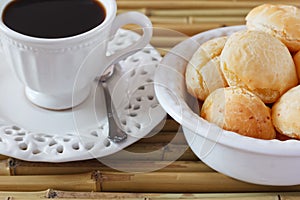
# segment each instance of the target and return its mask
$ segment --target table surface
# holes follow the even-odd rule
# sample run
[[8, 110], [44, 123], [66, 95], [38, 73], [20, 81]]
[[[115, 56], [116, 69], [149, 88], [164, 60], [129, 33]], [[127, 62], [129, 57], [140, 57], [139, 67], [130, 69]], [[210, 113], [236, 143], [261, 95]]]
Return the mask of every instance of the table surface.
[[[163, 127], [158, 134], [141, 140], [120, 152], [102, 159], [100, 161], [95, 159], [91, 160], [62, 163], [47, 163], [27, 162], [4, 156], [0, 156], [0, 199], [44, 199], [48, 198], [69, 199], [162, 199], [209, 199], [276, 200], [287, 199], [291, 200], [300, 198], [300, 186], [289, 186], [281, 187], [257, 185], [238, 181], [215, 171], [199, 160], [187, 145], [179, 124], [168, 116]], [[154, 34], [151, 44], [164, 56], [173, 46], [189, 37], [206, 30], [225, 26], [245, 24], [245, 16], [252, 8], [266, 2], [289, 4], [300, 6], [300, 0], [273, 1], [265, 0], [219, 0], [215, 1], [195, 0], [117, 0], [119, 13], [135, 10], [143, 13], [151, 19], [154, 29]], [[136, 26], [126, 25], [127, 29], [136, 30]]]

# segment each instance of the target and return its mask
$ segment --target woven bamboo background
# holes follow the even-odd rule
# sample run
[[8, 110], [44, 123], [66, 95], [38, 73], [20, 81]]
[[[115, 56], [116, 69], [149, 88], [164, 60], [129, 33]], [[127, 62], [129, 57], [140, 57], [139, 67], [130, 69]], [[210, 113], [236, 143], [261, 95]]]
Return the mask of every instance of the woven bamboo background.
[[[121, 152], [105, 158], [122, 169], [127, 169], [130, 173], [119, 171], [108, 167], [96, 160], [92, 160], [63, 163], [45, 163], [27, 162], [4, 156], [0, 156], [0, 198], [9, 200], [30, 199], [47, 199], [51, 198], [64, 199], [136, 199], [140, 200], [165, 199], [198, 199], [207, 200], [211, 199], [242, 200], [292, 200], [300, 198], [300, 186], [279, 187], [255, 185], [236, 180], [214, 171], [199, 160], [187, 146], [183, 135], [180, 131], [180, 126], [173, 119], [168, 118], [162, 130], [155, 136], [141, 140], [125, 149], [131, 152], [136, 152], [135, 156], [129, 156]], [[162, 0], [117, 0], [119, 13], [135, 10], [143, 13], [151, 19], [154, 29], [154, 35], [151, 43], [163, 56], [175, 45], [188, 37], [209, 29], [232, 25], [240, 25], [245, 23], [244, 19], [246, 15], [252, 8], [265, 2], [274, 3], [290, 4], [300, 6], [300, 0], [273, 1], [269, 0], [258, 0], [254, 1], [246, 0]], [[150, 166], [159, 169], [153, 172], [139, 173]], [[135, 26], [128, 25], [124, 28], [136, 30]], [[166, 146], [174, 137], [176, 132], [177, 136], [171, 145]], [[156, 152], [146, 156], [139, 153]], [[179, 154], [183, 154], [179, 158], [175, 156]], [[168, 162], [176, 159], [175, 163]]]

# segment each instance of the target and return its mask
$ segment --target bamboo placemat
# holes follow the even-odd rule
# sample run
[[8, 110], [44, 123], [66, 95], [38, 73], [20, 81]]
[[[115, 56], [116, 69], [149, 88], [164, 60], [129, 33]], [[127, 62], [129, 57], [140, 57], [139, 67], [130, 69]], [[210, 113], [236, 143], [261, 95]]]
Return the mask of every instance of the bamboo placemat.
[[[215, 28], [233, 25], [238, 25], [245, 24], [245, 17], [250, 10], [254, 7], [264, 3], [287, 4], [298, 6], [300, 6], [300, 0], [257, 0], [253, 1], [249, 0], [117, 0], [119, 11], [119, 13], [131, 10], [135, 10], [143, 13], [149, 17], [152, 21], [153, 25], [156, 29], [166, 29], [179, 32], [179, 33], [187, 36], [191, 36], [203, 31]], [[159, 31], [154, 31], [154, 41], [156, 36], [163, 37], [165, 36]], [[172, 40], [175, 38], [171, 38], [168, 32], [166, 37]], [[127, 26], [127, 28], [132, 29], [137, 27]], [[166, 48], [171, 48], [173, 45], [167, 45]]]
[[[119, 153], [106, 157], [104, 161], [109, 161], [114, 164], [115, 169], [111, 168], [103, 164], [96, 159], [83, 161], [78, 161], [62, 163], [51, 163], [29, 162], [3, 156], [0, 165], [0, 197], [7, 199], [38, 199], [44, 198], [75, 199], [91, 199], [95, 198], [106, 199], [209, 199], [240, 199], [244, 200], [259, 199], [265, 200], [270, 199], [295, 199], [300, 196], [300, 186], [287, 186], [283, 187], [273, 186], [265, 186], [247, 183], [236, 180], [215, 171], [199, 160], [187, 146], [186, 142], [180, 128], [179, 124], [170, 118], [168, 118], [163, 128], [157, 135], [143, 139], [127, 148], [126, 151], [140, 153], [160, 150], [156, 153], [145, 157], [145, 154], [133, 157], [123, 153]], [[173, 147], [161, 148], [166, 146], [172, 139]], [[174, 161], [178, 153], [182, 153], [181, 157]], [[178, 135], [174, 141], [175, 132]], [[124, 171], [115, 170], [117, 169], [123, 169]], [[150, 169], [158, 169], [153, 171]]]
[[[242, 200], [292, 200], [300, 198], [300, 186], [292, 186], [280, 187], [256, 185], [243, 182], [228, 177], [213, 170], [198, 159], [187, 145], [178, 123], [169, 117], [162, 130], [157, 134], [149, 138], [145, 138], [125, 149], [129, 152], [135, 152], [134, 156], [122, 152], [104, 158], [118, 168], [128, 172], [120, 171], [109, 167], [96, 160], [78, 161], [63, 163], [48, 163], [28, 162], [0, 155], [0, 194], [1, 199], [47, 199], [51, 198], [64, 199], [137, 199], [141, 200], [162, 199], [198, 199], [207, 200], [211, 199]], [[193, 35], [209, 29], [232, 25], [240, 25], [245, 23], [244, 17], [253, 7], [266, 2], [289, 4], [300, 6], [300, 0], [258, 0], [254, 1], [246, 0], [220, 0], [216, 1], [194, 0], [117, 0], [119, 13], [134, 10], [144, 13], [151, 19], [154, 29], [154, 35], [151, 43], [163, 56], [175, 45]], [[125, 28], [139, 32], [136, 26], [126, 26]], [[167, 145], [171, 140], [173, 145]], [[177, 158], [178, 153], [182, 156]], [[145, 154], [138, 153], [153, 152]], [[154, 168], [158, 170], [151, 171]]]
[[233, 200], [253, 200], [251, 199], [260, 200], [296, 200], [300, 193], [212, 193], [208, 194], [200, 193], [196, 194], [192, 193], [188, 194], [170, 193], [111, 193], [103, 192], [99, 193], [91, 192], [74, 192], [70, 191], [48, 190], [44, 191], [32, 192], [12, 192], [14, 193], [3, 192], [0, 194], [0, 198], [8, 200], [12, 200], [30, 199], [34, 200], [39, 199], [63, 199], [67, 200], [74, 199], [79, 200], [98, 199], [105, 200], [112, 199], [135, 200], [155, 200], [153, 199], [162, 200], [189, 199], [198, 200], [216, 200], [220, 199]]

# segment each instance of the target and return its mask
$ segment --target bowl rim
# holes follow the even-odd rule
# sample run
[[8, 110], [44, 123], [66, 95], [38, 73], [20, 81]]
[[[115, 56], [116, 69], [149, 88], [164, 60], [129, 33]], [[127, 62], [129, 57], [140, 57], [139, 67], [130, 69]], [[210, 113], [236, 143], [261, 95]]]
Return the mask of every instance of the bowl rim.
[[[164, 56], [156, 71], [154, 79], [156, 96], [160, 104], [169, 115], [182, 126], [194, 132], [196, 137], [204, 137], [209, 140], [228, 147], [259, 154], [264, 154], [276, 156], [300, 157], [300, 141], [292, 139], [291, 140], [281, 141], [277, 139], [267, 140], [259, 139], [243, 136], [234, 132], [222, 129], [214, 124], [207, 121], [202, 118], [189, 107], [185, 99], [181, 96], [176, 91], [172, 91], [173, 94], [176, 93], [177, 101], [176, 103], [173, 95], [166, 91], [165, 87], [172, 84], [164, 80], [166, 75], [162, 74], [171, 66], [173, 67], [169, 69], [176, 70], [173, 66], [177, 64], [176, 55], [184, 49], [188, 51], [187, 53], [190, 57], [205, 40], [202, 38], [212, 38], [232, 33], [246, 28], [246, 25], [231, 26], [213, 29], [197, 34], [183, 41], [175, 46]], [[216, 137], [207, 133], [209, 130], [218, 131], [220, 134]], [[195, 46], [191, 48], [191, 41], [199, 43]], [[181, 72], [182, 78], [178, 77], [181, 81], [185, 80], [183, 75]]]

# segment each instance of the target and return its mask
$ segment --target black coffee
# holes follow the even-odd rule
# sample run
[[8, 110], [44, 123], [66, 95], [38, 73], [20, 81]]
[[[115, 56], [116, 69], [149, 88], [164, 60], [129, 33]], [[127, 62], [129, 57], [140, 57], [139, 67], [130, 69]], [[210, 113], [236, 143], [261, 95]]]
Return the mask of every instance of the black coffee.
[[26, 35], [41, 38], [60, 38], [78, 35], [94, 28], [103, 22], [106, 16], [106, 12], [102, 4], [96, 0], [13, 0], [4, 10], [2, 17], [4, 24], [13, 30]]

